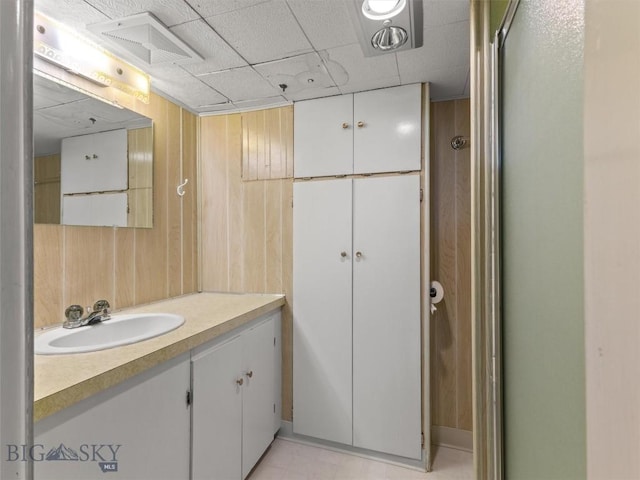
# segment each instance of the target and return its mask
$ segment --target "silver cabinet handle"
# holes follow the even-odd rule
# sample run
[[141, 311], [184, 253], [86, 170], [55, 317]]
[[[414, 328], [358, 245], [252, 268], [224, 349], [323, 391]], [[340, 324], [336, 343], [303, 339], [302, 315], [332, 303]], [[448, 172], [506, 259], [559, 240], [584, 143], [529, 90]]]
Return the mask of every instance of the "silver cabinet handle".
[[347, 253], [346, 251], [342, 251], [340, 255], [341, 255], [342, 258], [346, 258], [347, 257]]
[[237, 385], [242, 386], [244, 382], [243, 378], [240, 378], [236, 380]]
[[358, 251], [357, 251], [355, 255], [356, 255], [357, 258], [361, 258], [363, 256], [362, 252]]
[[349, 127], [349, 123], [345, 122], [343, 123], [342, 124], [342, 128], [344, 129], [348, 129]]
[[246, 374], [247, 377], [252, 378], [253, 374], [253, 371], [248, 371]]
[[358, 127], [360, 128], [364, 127], [365, 123], [362, 121], [358, 121], [357, 124]]

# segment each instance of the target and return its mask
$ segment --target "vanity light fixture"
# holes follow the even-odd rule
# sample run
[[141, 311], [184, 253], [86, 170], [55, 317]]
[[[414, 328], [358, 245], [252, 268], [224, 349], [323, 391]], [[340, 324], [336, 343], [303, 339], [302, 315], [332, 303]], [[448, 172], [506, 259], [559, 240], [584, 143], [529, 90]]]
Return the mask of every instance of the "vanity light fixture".
[[[55, 83], [82, 94], [95, 99], [103, 102], [111, 106], [115, 107], [119, 109], [123, 109], [125, 108], [116, 101], [113, 101], [101, 96], [94, 93], [86, 89], [80, 87], [68, 81], [62, 79], [38, 69], [34, 69], [33, 74], [45, 78]], [[96, 121], [93, 117], [88, 119], [94, 124]]]
[[348, 8], [350, 17], [365, 56], [371, 56], [411, 49], [421, 47], [423, 42], [422, 0], [349, 0]]
[[34, 54], [39, 58], [55, 65], [70, 73], [77, 75], [102, 87], [112, 87], [122, 91], [148, 104], [150, 92], [150, 80], [148, 75], [136, 68], [115, 57], [108, 52], [89, 42], [67, 27], [37, 12], [34, 15]]

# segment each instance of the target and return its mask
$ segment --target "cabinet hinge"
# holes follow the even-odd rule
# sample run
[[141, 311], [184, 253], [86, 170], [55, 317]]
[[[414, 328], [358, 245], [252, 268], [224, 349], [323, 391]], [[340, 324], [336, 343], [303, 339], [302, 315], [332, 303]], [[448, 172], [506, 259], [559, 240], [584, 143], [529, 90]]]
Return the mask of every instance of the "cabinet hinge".
[[273, 411], [275, 415], [276, 412], [276, 405], [274, 402], [273, 407]]
[[193, 398], [192, 397], [192, 393], [191, 391], [187, 391], [186, 394], [186, 402], [187, 406], [191, 406]]
[[276, 338], [274, 335], [273, 342], [274, 348], [276, 345]]
[[424, 190], [422, 187], [420, 190], [420, 203], [422, 203], [424, 199]]
[[424, 448], [425, 446], [425, 439], [424, 432], [421, 432], [421, 447]]

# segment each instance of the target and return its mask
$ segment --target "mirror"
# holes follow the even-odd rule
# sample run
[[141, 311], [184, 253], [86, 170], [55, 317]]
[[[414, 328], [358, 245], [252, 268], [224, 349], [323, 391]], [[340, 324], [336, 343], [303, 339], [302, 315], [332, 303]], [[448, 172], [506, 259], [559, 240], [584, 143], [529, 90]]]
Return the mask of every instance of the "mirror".
[[34, 219], [35, 223], [152, 228], [153, 224], [152, 204], [153, 194], [153, 132], [151, 119], [126, 109], [114, 106], [41, 76], [34, 74]]

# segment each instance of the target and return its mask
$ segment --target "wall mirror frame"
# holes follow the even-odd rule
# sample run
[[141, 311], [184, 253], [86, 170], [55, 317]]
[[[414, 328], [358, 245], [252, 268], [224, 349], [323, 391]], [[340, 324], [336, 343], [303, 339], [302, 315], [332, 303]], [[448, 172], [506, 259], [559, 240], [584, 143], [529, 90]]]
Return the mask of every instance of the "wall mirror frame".
[[153, 228], [153, 123], [151, 119], [45, 73], [34, 69], [34, 223]]

